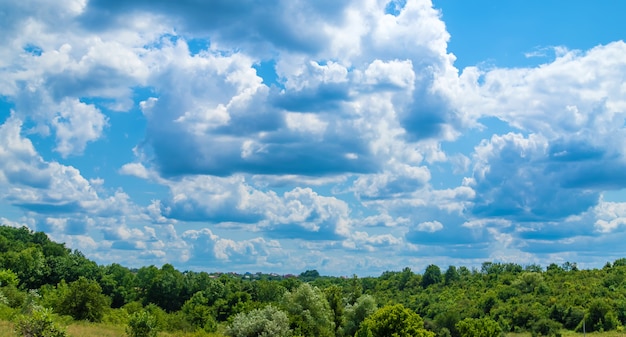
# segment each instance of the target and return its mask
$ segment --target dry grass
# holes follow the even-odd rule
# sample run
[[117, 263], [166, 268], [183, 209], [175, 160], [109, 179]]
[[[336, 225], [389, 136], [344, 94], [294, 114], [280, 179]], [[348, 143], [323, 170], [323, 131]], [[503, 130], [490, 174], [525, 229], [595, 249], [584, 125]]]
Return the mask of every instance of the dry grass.
[[124, 327], [112, 325], [104, 324], [100, 324], [80, 322], [76, 322], [69, 325], [67, 328], [68, 335], [72, 337], [89, 337], [93, 336], [106, 337], [121, 337], [126, 336]]
[[13, 325], [6, 321], [0, 321], [0, 337], [15, 337], [15, 335], [13, 332]]
[[[566, 330], [561, 331], [563, 337], [626, 337], [626, 332], [622, 331], [617, 331], [601, 332], [603, 333], [597, 332], [589, 332], [585, 334]], [[531, 333], [507, 333], [505, 337], [531, 337]]]
[[[626, 333], [623, 331], [619, 331], [614, 330], [614, 331], [603, 332], [601, 333], [597, 332], [585, 333], [586, 337], [626, 337]], [[563, 337], [584, 337], [583, 333], [577, 333], [569, 331], [563, 331], [563, 334], [562, 332]]]

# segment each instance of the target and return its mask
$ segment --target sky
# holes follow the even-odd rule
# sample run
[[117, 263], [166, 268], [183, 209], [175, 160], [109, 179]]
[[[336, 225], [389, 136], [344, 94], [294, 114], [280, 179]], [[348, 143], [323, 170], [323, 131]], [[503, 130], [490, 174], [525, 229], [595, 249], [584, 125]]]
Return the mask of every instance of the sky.
[[0, 0], [0, 163], [0, 223], [41, 231], [101, 264], [120, 263], [129, 267], [172, 264], [180, 270], [297, 273], [314, 268], [324, 275], [373, 275], [408, 267], [419, 273], [429, 264], [475, 267], [486, 261], [526, 265], [575, 262], [582, 268], [597, 268], [626, 255], [626, 89], [625, 1], [558, 1], [346, 0], [215, 0], [209, 1], [123, 0]]

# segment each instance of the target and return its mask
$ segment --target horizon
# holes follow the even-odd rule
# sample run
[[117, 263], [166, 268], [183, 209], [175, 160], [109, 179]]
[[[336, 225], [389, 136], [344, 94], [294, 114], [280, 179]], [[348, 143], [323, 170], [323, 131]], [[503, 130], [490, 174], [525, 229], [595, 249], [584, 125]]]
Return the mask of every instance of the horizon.
[[101, 265], [119, 263], [129, 268], [170, 263], [179, 270], [297, 274], [310, 269], [329, 276], [373, 276], [407, 267], [422, 271], [429, 265], [478, 267], [485, 262], [548, 266], [572, 261], [581, 269], [594, 269], [626, 256], [622, 247], [626, 239], [626, 124], [626, 25], [620, 16], [626, 5], [621, 1], [554, 3], [535, 1], [508, 3], [413, 0], [292, 2], [276, 0], [257, 7], [246, 2], [201, 2], [66, 0], [51, 3], [34, 1], [0, 3], [1, 22], [0, 53], [0, 224], [40, 231]]

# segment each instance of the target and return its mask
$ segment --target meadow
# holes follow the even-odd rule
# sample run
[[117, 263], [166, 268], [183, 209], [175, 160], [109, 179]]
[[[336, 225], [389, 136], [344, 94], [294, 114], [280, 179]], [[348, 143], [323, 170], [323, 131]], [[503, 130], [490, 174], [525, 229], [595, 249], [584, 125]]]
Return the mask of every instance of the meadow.
[[[67, 332], [70, 337], [126, 337], [124, 326], [118, 326], [109, 324], [80, 322], [76, 322], [67, 326]], [[563, 330], [562, 337], [626, 337], [626, 333], [622, 331], [594, 332], [584, 334]], [[215, 333], [178, 333], [174, 334], [165, 332], [159, 332], [158, 337], [223, 337], [223, 334]], [[13, 332], [13, 326], [10, 322], [0, 320], [0, 337], [17, 337]], [[531, 333], [507, 333], [504, 337], [531, 337]]]
[[[67, 326], [67, 332], [70, 337], [126, 337], [125, 328], [124, 326], [99, 323], [79, 322], [75, 322]], [[158, 337], [224, 337], [224, 334], [214, 333], [197, 332], [195, 333], [177, 333], [159, 332]], [[0, 320], [0, 337], [15, 337], [17, 336], [13, 331], [13, 324], [8, 321], [4, 321]]]

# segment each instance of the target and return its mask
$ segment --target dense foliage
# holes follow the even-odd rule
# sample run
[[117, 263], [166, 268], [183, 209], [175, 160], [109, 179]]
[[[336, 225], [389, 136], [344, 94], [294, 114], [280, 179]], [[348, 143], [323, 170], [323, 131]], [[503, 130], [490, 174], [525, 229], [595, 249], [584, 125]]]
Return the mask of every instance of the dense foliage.
[[[601, 269], [579, 270], [575, 263], [551, 264], [546, 268], [536, 265], [523, 266], [512, 263], [484, 262], [480, 269], [452, 266], [444, 268], [430, 264], [421, 275], [408, 268], [398, 271], [388, 271], [377, 277], [326, 277], [311, 269], [297, 276], [269, 274], [232, 274], [180, 271], [169, 264], [132, 269], [116, 264], [101, 266], [58, 243], [53, 242], [43, 233], [27, 229], [0, 226], [0, 319], [12, 319], [21, 327], [42, 325], [59, 335], [63, 334], [54, 321], [55, 315], [65, 315], [68, 319], [106, 322], [127, 325], [129, 335], [153, 335], [153, 331], [222, 331], [231, 336], [350, 336], [407, 335], [454, 337], [495, 337], [507, 332], [530, 332], [535, 336], [557, 336], [564, 330], [608, 331], [622, 329], [626, 322], [626, 258], [609, 262]], [[41, 308], [30, 316], [24, 316], [26, 308]], [[39, 318], [37, 322], [26, 321], [25, 317]]]

